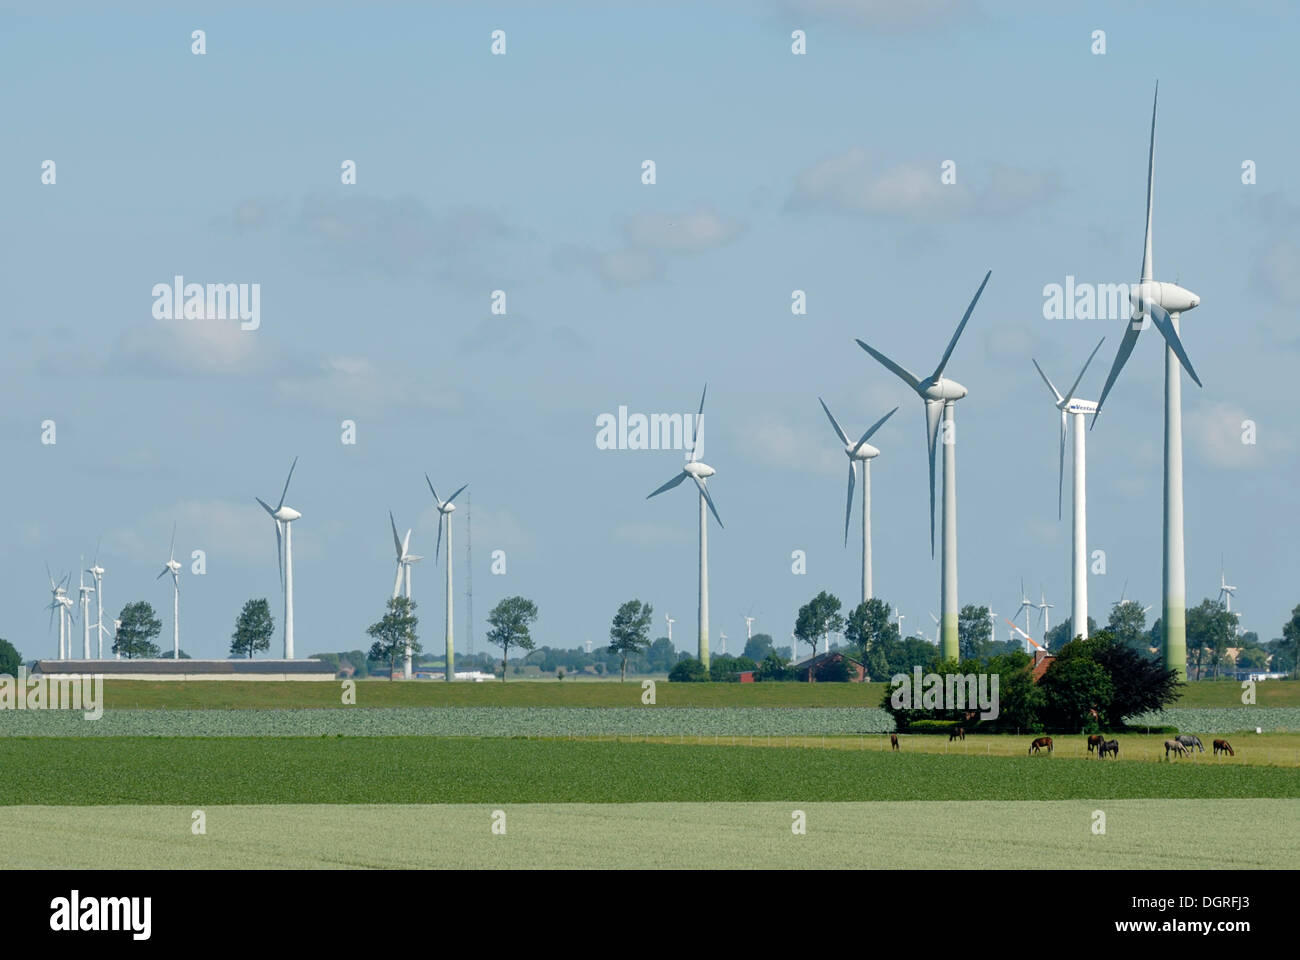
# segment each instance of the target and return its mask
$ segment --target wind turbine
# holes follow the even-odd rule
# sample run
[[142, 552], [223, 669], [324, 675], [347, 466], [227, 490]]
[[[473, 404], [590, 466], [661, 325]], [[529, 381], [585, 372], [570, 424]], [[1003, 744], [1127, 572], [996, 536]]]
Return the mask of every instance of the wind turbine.
[[665, 613], [665, 618], [667, 625], [667, 638], [671, 644], [672, 636], [672, 626], [676, 619], [670, 617]]
[[445, 624], [446, 658], [445, 679], [448, 683], [454, 681], [453, 591], [451, 515], [455, 509], [453, 501], [469, 484], [464, 484], [445, 501], [438, 497], [427, 474], [426, 481], [435, 500], [439, 514], [438, 538], [435, 551], [435, 564], [437, 563], [444, 525], [446, 529], [448, 544], [448, 557], [446, 569], [446, 617]]
[[1055, 606], [1045, 601], [1045, 594], [1040, 584], [1040, 601], [1037, 605], [1037, 609], [1039, 610], [1043, 626], [1043, 634], [1045, 638], [1050, 629], [1050, 619], [1048, 611]]
[[[408, 529], [404, 539], [399, 537], [392, 513], [390, 510], [390, 520], [396, 551], [396, 576], [392, 598], [396, 598], [403, 593], [403, 580], [405, 599], [411, 601], [411, 566], [424, 558], [410, 553], [409, 547], [412, 530]], [[404, 664], [404, 675], [406, 679], [411, 679], [411, 651], [408, 643], [405, 649]]]
[[92, 562], [92, 567], [84, 571], [92, 575], [96, 597], [97, 617], [95, 626], [98, 639], [98, 649], [97, 653], [98, 659], [103, 659], [104, 635], [106, 631], [103, 621], [103, 600], [102, 581], [105, 569], [98, 565], [97, 559], [98, 551], [98, 543], [95, 558]]
[[990, 641], [996, 642], [996, 622], [999, 615], [992, 611], [991, 606], [986, 608], [988, 611], [988, 617], [990, 621]]
[[277, 507], [273, 509], [263, 500], [255, 498], [276, 523], [278, 558], [285, 608], [284, 659], [294, 659], [292, 537], [292, 522], [302, 517], [300, 512], [285, 505], [284, 501], [298, 457], [294, 457]]
[[1063, 397], [1035, 360], [1032, 362], [1054, 398], [1054, 404], [1060, 412], [1060, 432], [1058, 486], [1058, 521], [1062, 515], [1064, 459], [1068, 427], [1071, 417], [1074, 422], [1072, 493], [1072, 544], [1071, 548], [1072, 620], [1071, 632], [1076, 636], [1088, 637], [1086, 518], [1086, 432], [1083, 428], [1085, 414], [1097, 412], [1098, 406], [1095, 402], [1077, 399], [1074, 395], [1089, 365], [1104, 342], [1103, 337], [1087, 359], [1074, 383]]
[[906, 617], [900, 612], [898, 607], [896, 605], [894, 611], [894, 616], [897, 621], [899, 636], [902, 637], [901, 626], [902, 622]]
[[83, 659], [87, 660], [91, 659], [90, 630], [89, 608], [90, 594], [95, 593], [95, 588], [84, 584], [84, 569], [79, 575], [79, 593], [81, 609], [81, 616], [83, 627]]
[[1018, 616], [1023, 610], [1025, 617], [1025, 628], [1024, 633], [1027, 635], [1030, 625], [1030, 612], [1035, 606], [1025, 592], [1022, 578], [1022, 597], [1018, 608], [1013, 616]]
[[[1235, 586], [1226, 584], [1225, 576], [1223, 571], [1222, 558], [1221, 559], [1221, 586], [1218, 598], [1221, 602], [1225, 602], [1225, 609], [1231, 615], [1231, 603], [1237, 589], [1239, 589]], [[1234, 629], [1236, 634], [1240, 636], [1240, 627], [1238, 622], [1238, 618], [1234, 617]]]
[[67, 659], [67, 635], [65, 627], [66, 601], [65, 585], [71, 574], [65, 576], [64, 580], [56, 582], [46, 563], [52, 597], [51, 602], [47, 608], [51, 611], [50, 623], [51, 627], [56, 611], [59, 618], [59, 635], [58, 660]]
[[699, 493], [699, 595], [698, 618], [698, 658], [706, 670], [709, 664], [708, 619], [707, 511], [712, 512], [721, 529], [723, 525], [706, 487], [707, 478], [714, 476], [716, 471], [699, 459], [702, 434], [702, 416], [707, 387], [707, 383], [701, 396], [699, 411], [697, 415], [691, 452], [682, 471], [648, 495], [646, 499], [650, 499], [667, 490], [677, 486], [689, 477], [694, 481]]
[[1028, 644], [1038, 651], [1044, 654], [1048, 653], [1047, 648], [1029, 635], [1026, 631], [1022, 630], [1015, 623], [1008, 619], [1007, 622], [1015, 634], [1019, 634]]
[[1145, 238], [1140, 281], [1131, 294], [1134, 309], [1094, 413], [1093, 426], [1110, 390], [1133, 349], [1140, 331], [1152, 321], [1165, 340], [1165, 409], [1162, 618], [1165, 668], [1176, 670], [1179, 681], [1186, 681], [1185, 568], [1184, 564], [1181, 401], [1181, 366], [1198, 386], [1202, 386], [1179, 337], [1180, 314], [1199, 306], [1199, 296], [1175, 283], [1157, 282], [1153, 279], [1152, 252], [1152, 222], [1155, 128], [1158, 84], [1153, 102], [1148, 172]]
[[878, 449], [866, 442], [897, 410], [897, 406], [869, 427], [856, 443], [849, 440], [823, 400], [818, 398], [838, 438], [844, 446], [844, 451], [848, 459], [848, 479], [845, 522], [845, 546], [847, 544], [857, 464], [861, 462], [863, 471], [862, 498], [862, 603], [872, 598], [872, 575], [870, 509], [870, 461], [881, 453]]
[[173, 579], [174, 587], [173, 649], [173, 659], [179, 659], [179, 573], [181, 569], [181, 564], [174, 560], [174, 541], [176, 528], [174, 523], [169, 554], [169, 558], [156, 580], [170, 573]]
[[931, 617], [935, 624], [936, 630], [935, 639], [934, 641], [937, 647], [940, 643], [940, 618], [936, 616], [931, 612], [927, 611]]
[[752, 625], [755, 621], [756, 618], [752, 616], [745, 616], [744, 619], [746, 624], [747, 634], [747, 641], [752, 639]]
[[726, 656], [726, 636], [725, 631], [720, 631], [719, 635], [721, 647], [720, 652], [722, 656]]
[[942, 418], [942, 431], [944, 492], [942, 520], [941, 605], [941, 655], [945, 660], [959, 658], [957, 580], [956, 483], [955, 472], [955, 402], [967, 395], [967, 390], [963, 385], [941, 376], [960, 336], [991, 275], [990, 270], [981, 283], [933, 373], [923, 380], [859, 339], [855, 342], [914, 390], [925, 404], [930, 480], [930, 521], [932, 556], [934, 551], [935, 462]]

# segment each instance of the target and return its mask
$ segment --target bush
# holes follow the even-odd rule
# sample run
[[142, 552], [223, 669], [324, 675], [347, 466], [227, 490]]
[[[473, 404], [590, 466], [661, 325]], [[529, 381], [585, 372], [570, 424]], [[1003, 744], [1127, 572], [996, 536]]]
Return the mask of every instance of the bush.
[[816, 678], [818, 682], [848, 682], [850, 677], [848, 664], [846, 660], [827, 660], [818, 666]]
[[755, 681], [792, 681], [795, 677], [795, 672], [786, 659], [782, 657], [774, 650], [769, 650], [757, 668], [755, 674]]
[[688, 658], [677, 663], [669, 674], [669, 682], [701, 682], [709, 680], [709, 674], [701, 661], [693, 658]]
[[22, 661], [19, 651], [5, 639], [0, 638], [0, 674], [16, 677]]
[[920, 719], [907, 725], [905, 732], [917, 734], [941, 734], [946, 735], [950, 733], [952, 729], [958, 726], [963, 726], [970, 731], [972, 722], [961, 723], [957, 721], [925, 719]]
[[739, 673], [747, 671], [756, 671], [758, 666], [752, 659], [743, 656], [737, 657], [722, 655], [711, 661], [709, 672], [709, 679], [715, 682], [739, 682]]

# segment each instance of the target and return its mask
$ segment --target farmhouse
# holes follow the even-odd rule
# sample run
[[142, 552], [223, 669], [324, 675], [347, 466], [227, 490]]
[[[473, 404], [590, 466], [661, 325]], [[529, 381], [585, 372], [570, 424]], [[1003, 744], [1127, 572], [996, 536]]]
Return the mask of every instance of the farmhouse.
[[867, 678], [864, 665], [856, 659], [849, 657], [840, 651], [831, 651], [807, 659], [794, 666], [798, 680], [804, 682], [810, 681], [810, 675], [814, 678], [821, 675], [822, 671], [834, 664], [843, 662], [846, 666], [848, 671], [848, 679], [852, 682], [865, 682]]

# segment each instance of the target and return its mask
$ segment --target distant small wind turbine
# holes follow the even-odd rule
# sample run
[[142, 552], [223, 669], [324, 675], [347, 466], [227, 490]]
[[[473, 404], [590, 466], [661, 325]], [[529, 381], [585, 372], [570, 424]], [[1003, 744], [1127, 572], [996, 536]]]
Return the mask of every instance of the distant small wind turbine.
[[65, 576], [64, 580], [56, 582], [47, 564], [47, 569], [52, 597], [50, 604], [47, 608], [51, 611], [50, 622], [52, 628], [55, 614], [57, 613], [59, 620], [58, 660], [68, 659], [67, 651], [68, 639], [66, 625], [67, 599], [65, 589], [65, 585], [71, 574]]
[[465, 484], [444, 501], [438, 497], [427, 474], [426, 480], [439, 512], [438, 525], [438, 536], [435, 552], [435, 565], [439, 555], [443, 529], [445, 526], [448, 543], [448, 557], [446, 569], [446, 588], [445, 657], [446, 661], [445, 679], [448, 683], [455, 679], [454, 662], [453, 595], [452, 547], [451, 516], [455, 509], [453, 501], [469, 484]]
[[[424, 558], [410, 553], [409, 546], [412, 532], [409, 528], [404, 538], [399, 538], [392, 512], [390, 510], [390, 520], [396, 551], [396, 577], [393, 590], [393, 598], [397, 598], [402, 593], [404, 584], [405, 597], [409, 602], [412, 598], [411, 591], [411, 566]], [[404, 665], [404, 674], [406, 679], [410, 679], [412, 667], [409, 643], [405, 648]]]
[[1019, 616], [1023, 611], [1025, 618], [1025, 626], [1024, 631], [1026, 636], [1030, 627], [1030, 611], [1036, 607], [1025, 593], [1023, 579], [1022, 577], [1021, 602], [1013, 616]]
[[665, 613], [665, 618], [667, 625], [667, 638], [671, 643], [672, 637], [672, 626], [676, 619], [670, 617]]
[[284, 599], [285, 617], [284, 648], [284, 659], [294, 659], [293, 578], [292, 553], [292, 522], [303, 516], [300, 512], [288, 506], [284, 502], [297, 461], [296, 456], [292, 463], [277, 507], [273, 509], [263, 500], [255, 498], [276, 523], [278, 561]]
[[103, 619], [103, 598], [102, 581], [106, 570], [98, 565], [98, 553], [99, 545], [97, 544], [95, 557], [92, 563], [92, 567], [85, 570], [93, 577], [96, 599], [97, 614], [95, 626], [98, 640], [97, 658], [103, 659], [104, 653], [104, 636], [107, 631]]
[[1048, 611], [1055, 606], [1045, 601], [1045, 593], [1044, 593], [1040, 584], [1040, 601], [1037, 607], [1039, 609], [1043, 626], [1043, 634], [1045, 638], [1050, 629], [1049, 615]]
[[[84, 569], [79, 575], [79, 593], [81, 609], [81, 616], [83, 627], [83, 659], [91, 659], [89, 602], [91, 594], [95, 593], [95, 587], [84, 584]], [[84, 556], [81, 561], [84, 563]]]

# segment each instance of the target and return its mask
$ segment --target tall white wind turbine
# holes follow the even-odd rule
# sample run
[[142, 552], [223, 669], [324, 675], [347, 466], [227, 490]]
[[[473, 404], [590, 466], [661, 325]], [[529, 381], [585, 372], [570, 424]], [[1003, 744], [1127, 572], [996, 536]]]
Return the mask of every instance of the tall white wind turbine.
[[670, 617], [665, 613], [665, 618], [667, 625], [667, 638], [671, 643], [672, 637], [672, 626], [676, 619]]
[[[1232, 612], [1231, 605], [1234, 595], [1238, 588], [1233, 585], [1228, 585], [1223, 571], [1222, 558], [1221, 559], [1221, 585], [1218, 597], [1218, 600], [1225, 603], [1225, 609], [1230, 615]], [[1234, 633], [1239, 636], [1241, 632], [1238, 617], [1234, 617]]]
[[1025, 592], [1023, 578], [1022, 579], [1021, 599], [1019, 605], [1013, 616], [1019, 616], [1023, 611], [1025, 618], [1025, 627], [1024, 632], [1027, 634], [1030, 627], [1030, 612], [1036, 608]]
[[[91, 594], [95, 593], [95, 587], [84, 584], [84, 569], [79, 575], [79, 593], [83, 631], [83, 659], [91, 660], [90, 627], [90, 613], [89, 606]], [[84, 556], [81, 561], [84, 563]]]
[[855, 342], [913, 389], [925, 403], [930, 485], [930, 523], [932, 554], [934, 550], [935, 462], [940, 436], [940, 420], [943, 424], [942, 434], [944, 493], [942, 519], [941, 608], [941, 654], [944, 659], [957, 659], [959, 655], [958, 623], [955, 449], [956, 436], [954, 415], [956, 401], [967, 396], [967, 388], [942, 375], [960, 336], [991, 275], [989, 270], [981, 283], [933, 373], [923, 380], [859, 339]]
[[682, 471], [648, 495], [646, 499], [650, 499], [667, 490], [675, 487], [688, 478], [693, 480], [699, 492], [699, 596], [698, 619], [698, 658], [707, 671], [709, 664], [707, 530], [708, 511], [712, 513], [719, 526], [723, 526], [706, 486], [706, 480], [715, 475], [715, 469], [700, 460], [702, 435], [702, 416], [707, 387], [707, 383], [702, 393], [699, 410], [696, 419], [691, 451]]
[[868, 428], [857, 442], [850, 441], [820, 396], [819, 401], [844, 449], [849, 462], [845, 522], [845, 545], [847, 546], [857, 464], [861, 463], [863, 472], [862, 493], [862, 587], [861, 600], [865, 602], [873, 597], [870, 514], [870, 461], [881, 452], [866, 441], [898, 410], [897, 406]]
[[1199, 296], [1175, 283], [1154, 281], [1152, 261], [1152, 222], [1156, 107], [1158, 100], [1158, 83], [1153, 103], [1149, 156], [1145, 238], [1140, 280], [1132, 292], [1133, 311], [1094, 414], [1093, 427], [1110, 390], [1133, 349], [1140, 331], [1152, 322], [1165, 340], [1165, 408], [1162, 618], [1165, 669], [1176, 669], [1179, 681], [1186, 681], [1186, 614], [1183, 515], [1181, 395], [1181, 366], [1198, 386], [1202, 385], [1187, 355], [1179, 335], [1180, 314], [1199, 306]]
[[1040, 601], [1036, 606], [1040, 613], [1040, 617], [1043, 627], [1043, 635], [1045, 639], [1047, 634], [1050, 630], [1050, 621], [1049, 610], [1055, 606], [1049, 603], [1045, 600], [1045, 593], [1040, 587]]
[[426, 481], [433, 496], [439, 512], [438, 538], [435, 553], [435, 565], [439, 555], [443, 529], [445, 525], [448, 544], [448, 557], [446, 569], [446, 613], [445, 628], [446, 660], [445, 679], [448, 683], [454, 681], [454, 654], [452, 550], [451, 515], [455, 509], [453, 501], [469, 484], [462, 485], [445, 502], [438, 497], [427, 474]]
[[[403, 594], [408, 601], [412, 600], [411, 587], [411, 566], [423, 558], [410, 552], [409, 548], [412, 532], [409, 528], [404, 538], [399, 537], [393, 516], [390, 510], [390, 520], [396, 551], [396, 577], [393, 590], [393, 599]], [[411, 652], [409, 645], [405, 648], [404, 663], [404, 677], [410, 680], [412, 671]]]
[[94, 582], [97, 610], [95, 627], [98, 641], [97, 657], [103, 660], [104, 652], [104, 636], [107, 631], [103, 619], [103, 598], [102, 581], [106, 570], [99, 565], [97, 560], [98, 550], [97, 544], [95, 558], [92, 562], [92, 567], [84, 571], [91, 575]]
[[746, 624], [747, 634], [747, 641], [752, 639], [752, 626], [756, 618], [752, 616], [745, 616], [744, 619]]
[[1063, 475], [1067, 433], [1072, 418], [1074, 428], [1072, 488], [1072, 544], [1071, 549], [1072, 617], [1071, 634], [1088, 638], [1086, 515], [1086, 432], [1083, 428], [1085, 415], [1097, 412], [1097, 403], [1076, 398], [1075, 393], [1089, 365], [1104, 342], [1103, 337], [1089, 356], [1069, 390], [1063, 397], [1035, 360], [1034, 365], [1052, 395], [1054, 404], [1060, 412], [1060, 430], [1058, 488], [1058, 521], [1061, 517], [1063, 504]]
[[284, 600], [284, 659], [294, 659], [293, 580], [292, 553], [292, 522], [302, 517], [300, 512], [286, 505], [284, 501], [298, 458], [294, 457], [278, 504], [274, 509], [259, 498], [255, 498], [276, 523], [278, 561]]
[[59, 620], [58, 660], [68, 659], [68, 640], [66, 628], [66, 582], [71, 575], [65, 575], [64, 581], [56, 581], [46, 564], [52, 597], [48, 608], [51, 612], [50, 622], [52, 627], [54, 617], [57, 613]]
[[173, 579], [174, 591], [173, 646], [173, 657], [179, 660], [179, 573], [182, 565], [174, 559], [174, 543], [176, 527], [174, 523], [169, 554], [169, 558], [156, 580], [170, 573]]

